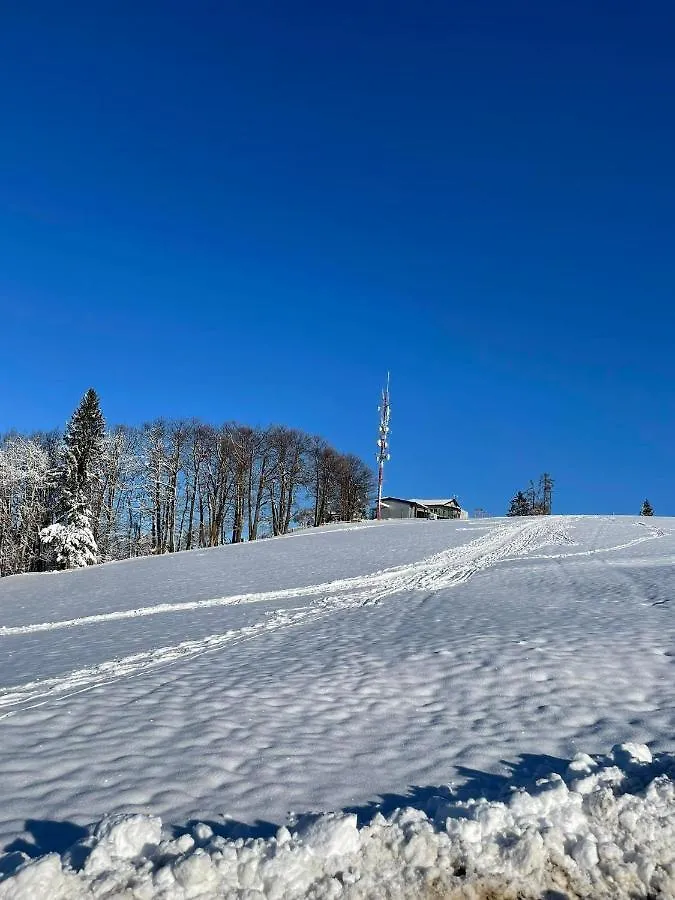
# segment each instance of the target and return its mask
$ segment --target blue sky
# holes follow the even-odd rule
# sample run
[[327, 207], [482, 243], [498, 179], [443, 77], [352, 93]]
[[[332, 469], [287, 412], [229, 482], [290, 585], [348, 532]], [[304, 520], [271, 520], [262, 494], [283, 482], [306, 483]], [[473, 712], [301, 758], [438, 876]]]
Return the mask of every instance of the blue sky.
[[392, 373], [392, 431], [386, 490], [399, 495], [459, 495], [465, 505], [502, 514], [513, 492], [546, 469], [556, 477], [555, 510], [561, 512], [636, 512], [646, 495], [660, 514], [675, 514], [673, 364], [675, 260], [675, 58], [675, 8], [667, 2], [371, 2], [143, 2], [28, 2], [3, 10], [0, 34], [0, 297], [2, 328], [0, 430], [62, 426], [87, 386], [96, 386], [108, 421], [138, 423], [159, 416], [288, 423], [320, 434], [374, 462], [379, 390], [388, 367]]

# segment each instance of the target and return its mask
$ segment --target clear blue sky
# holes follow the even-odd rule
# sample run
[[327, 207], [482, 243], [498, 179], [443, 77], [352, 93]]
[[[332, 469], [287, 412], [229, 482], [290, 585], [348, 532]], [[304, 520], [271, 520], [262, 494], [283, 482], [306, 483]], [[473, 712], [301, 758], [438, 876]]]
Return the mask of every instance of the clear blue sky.
[[0, 30], [0, 430], [62, 426], [88, 385], [98, 388], [108, 422], [138, 423], [159, 416], [288, 423], [320, 434], [374, 461], [378, 395], [387, 367], [392, 371], [392, 434], [386, 490], [398, 495], [459, 495], [464, 504], [502, 514], [513, 492], [544, 469], [556, 477], [557, 512], [636, 512], [646, 495], [660, 514], [675, 514], [673, 363], [675, 256], [675, 7], [669, 2], [558, 2], [341, 0], [334, 2], [170, 2], [26, 2], [5, 5]]

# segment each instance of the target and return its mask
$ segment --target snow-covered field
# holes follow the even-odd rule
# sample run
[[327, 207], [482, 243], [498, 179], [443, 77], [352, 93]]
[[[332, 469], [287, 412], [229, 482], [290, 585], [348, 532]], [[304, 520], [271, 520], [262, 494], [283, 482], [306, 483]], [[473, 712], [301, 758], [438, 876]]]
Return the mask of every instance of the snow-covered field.
[[0, 900], [72, 897], [158, 898], [263, 897], [608, 897], [675, 898], [675, 597], [675, 520], [601, 517], [554, 517], [518, 520], [418, 521], [331, 527], [255, 543], [112, 564], [60, 574], [18, 576], [0, 580], [0, 874]]

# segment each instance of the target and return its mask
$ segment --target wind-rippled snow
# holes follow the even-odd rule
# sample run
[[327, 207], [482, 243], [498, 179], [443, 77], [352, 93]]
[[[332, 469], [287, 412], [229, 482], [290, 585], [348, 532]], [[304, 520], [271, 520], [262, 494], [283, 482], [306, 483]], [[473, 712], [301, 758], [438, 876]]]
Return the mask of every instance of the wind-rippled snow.
[[[484, 896], [452, 893], [494, 876], [505, 891], [524, 878], [531, 891], [558, 890], [571, 896], [614, 896], [619, 869], [626, 898], [672, 888], [673, 855], [638, 864], [667, 832], [673, 848], [672, 758], [675, 700], [672, 586], [675, 558], [672, 521], [621, 518], [549, 517], [523, 520], [404, 522], [314, 531], [282, 539], [44, 576], [22, 576], [0, 580], [0, 799], [0, 871], [10, 873], [26, 858], [38, 857], [0, 885], [0, 897], [176, 897], [241, 896], [417, 896], [410, 884], [431, 886], [443, 896]], [[56, 857], [87, 823], [102, 820], [98, 829], [71, 857]], [[585, 756], [627, 741], [630, 749], [596, 762]], [[171, 828], [200, 820], [181, 837], [171, 837]], [[372, 879], [384, 879], [392, 891], [377, 894]], [[79, 875], [67, 868], [92, 851]], [[503, 790], [528, 787], [504, 805]], [[651, 836], [642, 849], [637, 829]], [[43, 878], [50, 890], [34, 893]]]

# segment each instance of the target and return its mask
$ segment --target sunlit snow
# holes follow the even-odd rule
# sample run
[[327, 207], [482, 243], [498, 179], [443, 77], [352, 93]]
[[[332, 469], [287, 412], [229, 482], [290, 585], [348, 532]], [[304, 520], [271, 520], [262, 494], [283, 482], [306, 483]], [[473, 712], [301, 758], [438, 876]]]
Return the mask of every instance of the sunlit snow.
[[675, 896], [675, 801], [672, 777], [675, 742], [674, 617], [675, 523], [665, 519], [554, 516], [529, 519], [374, 523], [312, 530], [273, 540], [52, 574], [0, 579], [0, 849], [0, 897], [305, 897], [453, 896], [543, 897], [547, 891], [570, 897]]

